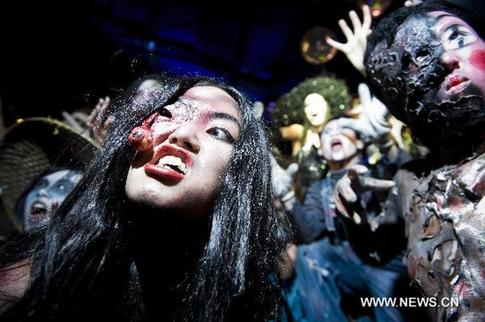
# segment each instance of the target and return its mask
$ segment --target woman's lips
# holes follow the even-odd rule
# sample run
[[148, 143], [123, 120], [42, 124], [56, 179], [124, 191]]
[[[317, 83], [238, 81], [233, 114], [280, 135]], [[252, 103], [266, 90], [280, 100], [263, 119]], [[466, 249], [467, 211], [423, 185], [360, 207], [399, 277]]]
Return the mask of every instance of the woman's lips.
[[37, 200], [31, 205], [30, 210], [30, 220], [32, 221], [36, 221], [40, 220], [45, 217], [45, 216], [50, 215], [50, 210], [46, 202], [43, 202], [39, 200]]
[[148, 175], [160, 180], [179, 181], [186, 177], [192, 165], [192, 160], [188, 154], [182, 149], [180, 149], [171, 145], [163, 145], [156, 150], [151, 160], [144, 167], [145, 171]]
[[46, 211], [48, 207], [47, 207], [45, 203], [40, 201], [36, 201], [32, 204], [31, 209], [34, 210], [41, 210]]
[[459, 91], [465, 88], [470, 82], [468, 78], [457, 75], [452, 75], [447, 78], [446, 87], [445, 87], [447, 92], [451, 91]]
[[332, 139], [330, 145], [331, 145], [331, 149], [332, 151], [339, 150], [341, 149], [343, 145], [342, 146], [342, 142], [338, 139]]
[[185, 176], [185, 174], [180, 173], [172, 169], [165, 167], [160, 167], [153, 164], [147, 163], [144, 167], [145, 172], [150, 176], [160, 180], [178, 181], [183, 179]]

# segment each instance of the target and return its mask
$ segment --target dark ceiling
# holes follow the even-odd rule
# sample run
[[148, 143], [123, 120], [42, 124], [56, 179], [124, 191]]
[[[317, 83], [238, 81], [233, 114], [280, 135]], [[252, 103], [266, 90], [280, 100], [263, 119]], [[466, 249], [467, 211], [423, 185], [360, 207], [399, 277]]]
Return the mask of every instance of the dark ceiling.
[[329, 1], [303, 0], [288, 2], [272, 1], [253, 4], [242, 2], [218, 3], [217, 9], [206, 2], [183, 2], [147, 0], [141, 1], [119, 0], [93, 0], [84, 2], [59, 1], [28, 4], [19, 2], [2, 9], [2, 41], [1, 90], [4, 114], [8, 122], [17, 117], [49, 114], [54, 116], [61, 110], [70, 110], [92, 104], [99, 96], [112, 95], [142, 73], [162, 71], [181, 73], [189, 72], [223, 77], [244, 90], [254, 99], [272, 101], [306, 78], [323, 73], [331, 73], [345, 79], [353, 89], [362, 78], [351, 67], [341, 53], [331, 61], [322, 66], [310, 65], [300, 56], [299, 43], [305, 31], [317, 25], [329, 27], [341, 38], [337, 20], [345, 16], [350, 9], [357, 9], [362, 1]]

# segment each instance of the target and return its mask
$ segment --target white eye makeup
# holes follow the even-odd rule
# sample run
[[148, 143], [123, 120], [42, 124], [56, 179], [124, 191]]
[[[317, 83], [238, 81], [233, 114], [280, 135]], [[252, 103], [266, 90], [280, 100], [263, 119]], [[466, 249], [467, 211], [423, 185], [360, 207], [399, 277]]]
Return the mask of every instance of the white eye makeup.
[[474, 43], [478, 39], [475, 35], [470, 29], [465, 26], [457, 24], [455, 24], [446, 28], [441, 37], [444, 50], [453, 50], [460, 49], [470, 44]]
[[190, 99], [182, 97], [177, 98], [179, 99], [172, 105], [177, 109], [180, 109], [186, 111], [191, 111], [195, 110], [197, 106], [197, 102], [194, 101]]
[[196, 103], [189, 99], [184, 98], [180, 96], [177, 101], [172, 104], [164, 106], [165, 107], [160, 108], [158, 112], [161, 115], [157, 117], [156, 121], [172, 121], [178, 123], [184, 122], [196, 117]]
[[[180, 124], [198, 118], [204, 113], [211, 110], [211, 106], [203, 102], [182, 96], [177, 99], [177, 101], [160, 109], [159, 113], [160, 115], [155, 119], [154, 126], [156, 127], [159, 125], [157, 121], [162, 123], [171, 122]], [[232, 129], [232, 123], [236, 123], [239, 129], [240, 128], [239, 121], [227, 113], [212, 112], [208, 114], [209, 123], [205, 132], [213, 138], [223, 142], [231, 144], [235, 142], [239, 132], [239, 130]]]

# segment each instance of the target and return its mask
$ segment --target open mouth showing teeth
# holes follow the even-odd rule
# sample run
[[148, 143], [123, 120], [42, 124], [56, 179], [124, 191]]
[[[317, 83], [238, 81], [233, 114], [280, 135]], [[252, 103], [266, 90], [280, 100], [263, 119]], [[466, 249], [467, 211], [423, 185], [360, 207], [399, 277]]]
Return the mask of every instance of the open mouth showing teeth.
[[165, 155], [157, 162], [156, 166], [162, 168], [170, 169], [175, 171], [181, 174], [186, 174], [187, 168], [187, 167], [184, 161], [180, 157], [171, 155]]
[[30, 213], [33, 218], [40, 218], [46, 215], [47, 213], [47, 208], [44, 204], [39, 202], [35, 202], [31, 207], [30, 209]]

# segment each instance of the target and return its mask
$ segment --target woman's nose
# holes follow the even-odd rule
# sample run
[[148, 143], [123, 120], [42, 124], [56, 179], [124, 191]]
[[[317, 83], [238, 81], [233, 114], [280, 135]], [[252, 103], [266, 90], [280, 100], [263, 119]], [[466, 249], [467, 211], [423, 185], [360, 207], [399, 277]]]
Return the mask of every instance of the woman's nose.
[[47, 188], [42, 188], [41, 190], [40, 188], [37, 194], [37, 195], [43, 197], [47, 197], [48, 199], [49, 195]]
[[194, 153], [198, 153], [200, 149], [200, 144], [195, 127], [189, 124], [184, 124], [171, 133], [168, 138], [169, 143], [176, 145], [180, 147], [188, 150]]
[[455, 54], [444, 52], [441, 58], [442, 64], [451, 72], [454, 70], [459, 68], [460, 66], [458, 58]]

